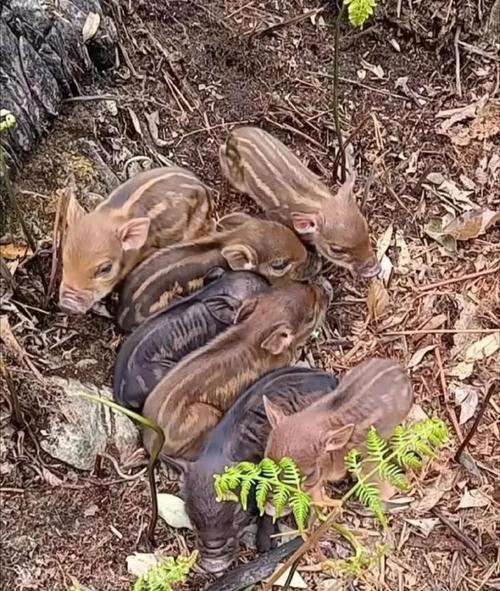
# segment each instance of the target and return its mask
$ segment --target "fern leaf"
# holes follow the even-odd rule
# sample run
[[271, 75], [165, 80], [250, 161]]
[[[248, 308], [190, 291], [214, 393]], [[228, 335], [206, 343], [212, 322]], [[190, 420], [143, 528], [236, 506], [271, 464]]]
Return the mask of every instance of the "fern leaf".
[[275, 512], [275, 516], [274, 520], [280, 517], [287, 503], [290, 496], [290, 491], [285, 486], [277, 484], [275, 488], [272, 501]]
[[399, 490], [406, 490], [410, 487], [407, 479], [405, 475], [399, 466], [393, 463], [389, 462], [384, 462], [379, 473], [381, 477]]
[[272, 459], [268, 458], [263, 458], [259, 465], [260, 471], [263, 476], [268, 479], [277, 479], [280, 473], [280, 467]]
[[380, 492], [378, 488], [375, 484], [366, 482], [358, 482], [355, 486], [354, 492], [361, 503], [368, 507], [383, 526], [385, 527], [386, 523], [386, 518], [383, 512], [382, 503], [380, 497]]
[[272, 484], [268, 480], [260, 479], [257, 484], [255, 494], [255, 500], [261, 516], [264, 514], [266, 502], [270, 491], [272, 490]]
[[305, 493], [303, 491], [297, 490], [291, 496], [289, 500], [289, 505], [291, 509], [296, 523], [299, 530], [304, 530], [306, 526], [306, 523], [310, 508], [311, 504], [311, 500], [309, 496]]
[[245, 511], [247, 510], [249, 493], [253, 484], [253, 479], [246, 479], [241, 482], [240, 491], [240, 502], [242, 507]]
[[358, 480], [362, 478], [362, 472], [361, 453], [356, 449], [351, 449], [346, 456], [344, 461], [347, 469], [349, 473], [353, 475]]
[[293, 459], [285, 457], [280, 460], [278, 464], [281, 470], [280, 478], [286, 485], [298, 487], [302, 479], [299, 471]]
[[344, 0], [344, 4], [348, 6], [348, 15], [350, 23], [354, 26], [359, 26], [363, 25], [366, 20], [372, 15], [376, 4], [375, 0]]

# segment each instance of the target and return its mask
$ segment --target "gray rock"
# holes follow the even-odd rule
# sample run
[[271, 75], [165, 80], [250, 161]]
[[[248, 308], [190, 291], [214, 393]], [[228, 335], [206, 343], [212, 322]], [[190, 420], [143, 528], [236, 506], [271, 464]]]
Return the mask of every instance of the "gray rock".
[[98, 388], [72, 379], [50, 378], [48, 387], [59, 390], [61, 394], [57, 404], [53, 408], [49, 416], [48, 424], [40, 437], [40, 444], [43, 450], [53, 457], [78, 469], [90, 470], [94, 467], [97, 456], [113, 447], [118, 451], [121, 463], [140, 447], [138, 429], [130, 419], [104, 405], [88, 401], [78, 397], [81, 392], [113, 399], [110, 388]]

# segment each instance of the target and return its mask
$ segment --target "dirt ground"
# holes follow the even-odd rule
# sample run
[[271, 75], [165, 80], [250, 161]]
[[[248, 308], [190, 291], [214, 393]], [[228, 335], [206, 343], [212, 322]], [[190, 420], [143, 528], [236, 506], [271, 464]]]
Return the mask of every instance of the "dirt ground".
[[[347, 136], [357, 129], [353, 139], [358, 174], [357, 193], [375, 240], [390, 237], [387, 254], [394, 267], [386, 296], [348, 272], [325, 265], [324, 273], [333, 283], [335, 294], [324, 333], [304, 353], [308, 362], [340, 374], [370, 355], [390, 355], [410, 367], [419, 411], [447, 421], [451, 443], [390, 515], [389, 553], [356, 581], [339, 580], [320, 571], [321, 558], [345, 554], [347, 548], [332, 534], [298, 569], [311, 589], [451, 590], [500, 589], [499, 517], [500, 401], [497, 389], [460, 464], [452, 456], [480, 410], [490, 382], [500, 369], [498, 349], [476, 361], [469, 375], [460, 379], [449, 374], [463, 359], [465, 349], [500, 327], [499, 225], [493, 226], [477, 238], [461, 241], [452, 253], [423, 231], [432, 216], [461, 213], [471, 204], [496, 211], [500, 206], [500, 107], [498, 101], [500, 60], [479, 32], [492, 3], [480, 1], [481, 14], [469, 3], [429, 3], [432, 18], [426, 21], [414, 0], [415, 19], [398, 14], [396, 3], [386, 2], [362, 31], [346, 27], [341, 44], [341, 116]], [[39, 259], [47, 279], [50, 273], [52, 230], [59, 192], [72, 172], [80, 200], [88, 206], [142, 167], [170, 161], [189, 167], [214, 189], [216, 214], [242, 209], [256, 211], [249, 199], [233, 192], [221, 178], [216, 152], [231, 125], [252, 123], [276, 134], [335, 189], [333, 162], [337, 145], [332, 114], [333, 32], [336, 10], [316, 0], [257, 1], [240, 0], [119, 2], [108, 4], [120, 37], [116, 69], [81, 84], [81, 100], [69, 102], [14, 182], [17, 194], [40, 245]], [[18, 286], [14, 294], [2, 285], [2, 308], [27, 359], [19, 360], [6, 348], [4, 361], [28, 427], [14, 429], [9, 391], [2, 382], [0, 467], [1, 489], [1, 590], [64, 590], [77, 582], [96, 591], [128, 589], [132, 580], [124, 559], [135, 551], [144, 551], [143, 535], [150, 512], [146, 480], [124, 481], [106, 460], [89, 473], [63, 465], [38, 449], [36, 441], [55, 394], [43, 387], [34, 374], [69, 376], [98, 385], [109, 385], [119, 336], [110, 319], [91, 315], [79, 319], [58, 312], [54, 297], [45, 307], [34, 258], [7, 260]], [[194, 548], [193, 537], [160, 525], [157, 539], [167, 554], [176, 555]], [[379, 538], [375, 523], [355, 506], [347, 508], [346, 517], [366, 540]], [[195, 572], [182, 589], [203, 589], [209, 577]], [[10, 219], [2, 243], [20, 242]], [[453, 40], [457, 22], [461, 22], [461, 44]], [[176, 485], [163, 479], [163, 490], [176, 491]], [[367, 303], [378, 311], [377, 319], [367, 313]], [[456, 75], [456, 50], [460, 59], [460, 77]]]

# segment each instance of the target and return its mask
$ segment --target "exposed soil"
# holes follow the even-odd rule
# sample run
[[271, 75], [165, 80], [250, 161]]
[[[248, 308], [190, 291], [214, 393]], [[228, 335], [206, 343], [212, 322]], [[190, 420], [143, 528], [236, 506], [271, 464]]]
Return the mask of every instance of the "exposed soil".
[[[444, 180], [454, 181], [476, 206], [500, 208], [499, 164], [494, 159], [500, 145], [500, 119], [498, 97], [500, 62], [480, 32], [493, 2], [482, 1], [480, 16], [472, 4], [451, 2], [446, 20], [437, 1], [431, 23], [424, 8], [415, 10], [415, 18], [397, 17], [396, 2], [388, 2], [362, 32], [346, 27], [341, 44], [341, 114], [347, 136], [366, 120], [353, 139], [358, 173], [357, 192], [375, 239], [391, 225], [405, 240], [410, 256], [405, 270], [393, 239], [388, 253], [396, 269], [389, 286], [389, 304], [376, 321], [367, 317], [367, 283], [325, 264], [325, 274], [334, 284], [335, 296], [324, 334], [305, 351], [307, 361], [341, 374], [369, 355], [390, 355], [407, 364], [417, 349], [436, 344], [412, 369], [416, 401], [423, 411], [446, 420], [451, 434], [448, 448], [419, 479], [411, 496], [428, 504], [419, 510], [413, 506], [390, 516], [390, 552], [355, 582], [337, 581], [317, 568], [299, 569], [311, 589], [458, 590], [500, 589], [499, 543], [499, 398], [496, 392], [470, 445], [466, 463], [455, 463], [452, 454], [474, 419], [457, 426], [460, 409], [450, 391], [449, 369], [460, 360], [459, 345], [479, 340], [485, 333], [414, 333], [423, 329], [496, 329], [500, 324], [500, 271], [492, 272], [498, 263], [499, 225], [474, 240], [460, 241], [457, 252], [449, 253], [422, 230], [431, 216], [460, 211], [465, 203], [426, 179], [429, 173], [441, 173]], [[266, 30], [274, 24], [326, 5], [316, 0], [289, 0], [270, 3], [243, 0], [157, 1], [111, 2], [107, 8], [116, 20], [120, 41], [117, 68], [81, 85], [83, 99], [68, 104], [15, 180], [16, 193], [42, 249], [38, 258], [47, 277], [50, 273], [52, 230], [59, 192], [71, 172], [81, 201], [88, 205], [144, 166], [164, 164], [168, 160], [189, 167], [215, 190], [215, 210], [218, 215], [241, 208], [257, 211], [251, 201], [231, 190], [220, 176], [217, 151], [231, 125], [252, 123], [276, 134], [335, 189], [334, 161], [337, 143], [332, 116], [333, 29], [336, 15], [332, 4], [298, 22]], [[75, 581], [97, 591], [128, 589], [132, 580], [124, 559], [134, 551], [145, 551], [142, 536], [150, 513], [146, 480], [124, 481], [105, 459], [89, 474], [64, 465], [38, 450], [35, 443], [55, 394], [40, 386], [28, 365], [6, 350], [5, 362], [29, 428], [13, 428], [10, 398], [2, 380], [0, 469], [2, 521], [1, 590], [67, 590]], [[100, 385], [110, 385], [115, 352], [121, 338], [109, 319], [95, 315], [75, 319], [59, 312], [54, 299], [45, 307], [34, 258], [8, 262], [19, 287], [13, 296], [3, 289], [2, 310], [31, 364], [43, 375], [69, 376]], [[500, 372], [498, 353], [476, 362], [472, 375], [463, 381], [478, 393], [476, 416], [491, 378]], [[485, 97], [486, 107], [440, 134], [438, 112], [471, 104]], [[157, 541], [172, 556], [193, 549], [193, 537], [160, 525]], [[369, 539], [378, 531], [372, 519], [354, 505], [346, 518]], [[461, 98], [457, 95], [454, 38], [457, 23], [462, 23], [462, 39], [474, 49], [459, 45]], [[457, 509], [465, 492], [478, 488], [486, 501], [479, 507]], [[325, 558], [346, 554], [346, 547], [333, 536], [320, 546]], [[181, 589], [202, 589], [210, 577], [196, 572]], [[475, 306], [474, 325], [463, 316], [461, 295]], [[20, 241], [14, 221], [7, 217], [13, 235], [2, 242]], [[462, 280], [428, 289], [422, 287], [454, 277]], [[162, 475], [162, 490], [176, 491], [176, 485]], [[323, 557], [312, 551], [305, 563], [318, 565]], [[107, 101], [91, 98], [102, 93], [115, 97]], [[455, 534], [440, 516], [451, 521]], [[409, 331], [399, 336], [389, 331]]]

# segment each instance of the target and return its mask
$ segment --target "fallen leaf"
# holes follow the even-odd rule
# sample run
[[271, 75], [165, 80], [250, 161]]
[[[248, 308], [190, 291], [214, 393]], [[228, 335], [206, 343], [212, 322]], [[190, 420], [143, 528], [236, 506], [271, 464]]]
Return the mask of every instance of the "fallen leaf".
[[86, 517], [92, 517], [96, 515], [98, 513], [99, 509], [97, 505], [95, 504], [91, 504], [86, 510], [85, 508], [84, 515]]
[[381, 279], [386, 286], [388, 285], [392, 273], [393, 267], [392, 263], [389, 257], [384, 254], [380, 261], [380, 267], [381, 269], [377, 277]]
[[42, 467], [41, 472], [42, 472], [42, 476], [45, 482], [54, 487], [60, 486], [62, 484], [63, 480], [53, 473], [48, 469], [46, 467]]
[[137, 577], [141, 577], [145, 575], [150, 568], [156, 567], [159, 563], [159, 561], [155, 554], [151, 553], [141, 553], [135, 552], [134, 554], [127, 556], [126, 560], [128, 573], [129, 573]]
[[434, 345], [429, 345], [421, 348], [416, 351], [412, 356], [408, 364], [407, 368], [410, 369], [418, 366], [421, 362], [426, 354], [431, 351], [435, 349], [437, 345], [433, 344]]
[[474, 368], [474, 362], [467, 363], [462, 361], [452, 368], [447, 371], [447, 375], [461, 379], [459, 380], [464, 380], [471, 376], [473, 372]]
[[100, 16], [98, 13], [90, 12], [87, 17], [85, 22], [83, 26], [82, 32], [83, 42], [86, 43], [95, 36], [99, 27], [100, 23]]
[[455, 477], [453, 471], [443, 471], [438, 477], [431, 487], [426, 490], [422, 499], [415, 501], [411, 506], [412, 509], [419, 513], [426, 513], [439, 503], [444, 494], [450, 490], [451, 490]]
[[32, 256], [33, 254], [30, 248], [26, 244], [14, 243], [9, 243], [0, 245], [0, 255], [1, 257], [9, 260], [13, 260], [27, 256]]
[[397, 274], [404, 275], [408, 273], [411, 269], [411, 258], [408, 246], [404, 238], [403, 232], [401, 230], [397, 230], [395, 236], [395, 242], [396, 248], [398, 252], [396, 265], [394, 270]]
[[136, 133], [142, 137], [143, 135], [142, 130], [139, 119], [135, 111], [129, 107], [128, 106], [128, 111], [134, 128], [136, 132]]
[[437, 188], [438, 192], [444, 193], [448, 197], [457, 204], [464, 203], [472, 207], [478, 207], [469, 199], [469, 195], [473, 193], [472, 191], [466, 191], [462, 190], [452, 181], [447, 179], [440, 173], [429, 173], [427, 176], [427, 180], [435, 185], [439, 185]]
[[159, 138], [158, 130], [159, 120], [159, 111], [155, 111], [151, 113], [144, 113], [147, 121], [150, 134], [153, 140], [157, 146], [162, 147], [166, 146], [169, 142], [166, 141]]
[[8, 317], [7, 315], [2, 315], [0, 318], [0, 336], [4, 343], [7, 350], [14, 354], [17, 358], [22, 360], [25, 356], [25, 352], [18, 342], [11, 329]]
[[383, 314], [389, 303], [389, 295], [387, 290], [384, 285], [383, 281], [379, 279], [373, 279], [368, 290], [367, 301], [367, 307], [371, 319], [375, 320]]
[[169, 525], [177, 529], [182, 528], [192, 529], [191, 523], [186, 513], [184, 501], [178, 497], [174, 495], [166, 493], [161, 493], [157, 495], [158, 503], [158, 512], [161, 518]]
[[418, 421], [429, 418], [427, 414], [419, 404], [414, 403], [411, 408], [405, 420], [410, 423], [413, 422]]
[[479, 399], [476, 388], [463, 384], [452, 383], [450, 386], [450, 390], [454, 396], [456, 404], [460, 406], [461, 410], [460, 414], [459, 423], [463, 424], [472, 418], [478, 405]]
[[475, 508], [488, 506], [490, 504], [490, 500], [482, 494], [479, 489], [473, 489], [471, 490], [466, 490], [463, 495], [457, 507], [457, 509]]
[[467, 347], [464, 357], [464, 362], [472, 362], [483, 359], [496, 353], [500, 348], [500, 330], [486, 336]]
[[443, 233], [452, 236], [457, 240], [468, 240], [477, 237], [486, 232], [489, 227], [500, 220], [500, 212], [496, 212], [486, 208], [466, 211], [443, 227]]
[[[308, 589], [307, 585], [301, 575], [296, 571], [293, 576], [291, 581], [289, 585], [290, 588], [303, 589]], [[288, 568], [275, 582], [273, 586], [284, 587], [289, 573], [291, 568]]]
[[443, 229], [444, 219], [436, 217], [431, 217], [424, 227], [424, 232], [430, 237], [440, 244], [448, 251], [454, 253], [457, 251], [456, 239], [452, 236], [444, 233]]
[[392, 239], [393, 231], [393, 227], [391, 223], [377, 241], [377, 259], [380, 261], [389, 248]]
[[368, 62], [363, 59], [361, 59], [361, 63], [365, 69], [366, 69], [376, 76], [376, 77], [380, 79], [384, 78], [384, 72], [383, 68], [379, 65], [375, 65]]
[[440, 518], [424, 518], [420, 519], [405, 519], [406, 522], [412, 525], [421, 531], [424, 535], [427, 538], [437, 524], [440, 522]]

